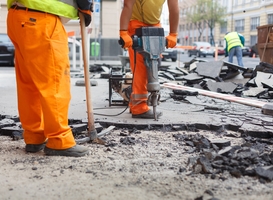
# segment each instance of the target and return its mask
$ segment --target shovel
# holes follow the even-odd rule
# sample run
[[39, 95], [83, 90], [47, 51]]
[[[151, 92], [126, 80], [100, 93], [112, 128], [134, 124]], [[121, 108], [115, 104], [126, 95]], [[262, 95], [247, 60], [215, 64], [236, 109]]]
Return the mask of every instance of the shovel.
[[87, 55], [88, 51], [87, 50], [87, 44], [89, 44], [89, 41], [87, 41], [87, 36], [85, 24], [85, 20], [83, 14], [79, 12], [80, 22], [81, 29], [82, 43], [83, 60], [84, 68], [84, 75], [85, 81], [86, 95], [87, 111], [88, 121], [87, 138], [79, 139], [81, 140], [76, 140], [77, 143], [89, 142], [90, 141], [95, 142], [99, 140], [98, 138], [96, 128], [95, 130], [94, 119], [93, 110], [91, 98], [90, 79], [89, 74], [89, 69]]

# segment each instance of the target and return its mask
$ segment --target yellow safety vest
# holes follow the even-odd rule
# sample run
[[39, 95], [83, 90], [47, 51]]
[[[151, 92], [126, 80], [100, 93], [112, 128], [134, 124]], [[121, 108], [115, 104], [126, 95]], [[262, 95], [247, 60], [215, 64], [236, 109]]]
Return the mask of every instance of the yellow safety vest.
[[241, 42], [240, 37], [239, 37], [237, 32], [231, 32], [229, 33], [225, 36], [225, 40], [226, 39], [228, 46], [228, 52], [229, 52], [231, 48], [238, 46], [244, 47], [243, 46]]
[[165, 1], [166, 0], [136, 0], [134, 5], [133, 7], [133, 11], [132, 15], [131, 20], [137, 20], [146, 24], [158, 24], [160, 21], [160, 17], [162, 12], [162, 8]]
[[46, 12], [60, 16], [65, 17], [72, 19], [77, 19], [78, 17], [78, 13], [76, 1], [72, 0], [35, 0], [37, 1], [29, 0], [8, 0], [7, 3], [7, 8], [9, 9], [12, 5], [12, 4], [17, 2], [23, 5], [28, 8]]

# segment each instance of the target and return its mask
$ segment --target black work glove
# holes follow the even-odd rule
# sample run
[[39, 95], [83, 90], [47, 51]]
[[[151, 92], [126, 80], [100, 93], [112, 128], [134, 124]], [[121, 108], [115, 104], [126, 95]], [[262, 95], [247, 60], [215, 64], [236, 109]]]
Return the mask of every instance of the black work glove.
[[87, 27], [91, 23], [92, 17], [93, 8], [93, 4], [91, 0], [77, 0], [78, 10], [80, 12], [83, 14], [85, 21], [85, 26]]

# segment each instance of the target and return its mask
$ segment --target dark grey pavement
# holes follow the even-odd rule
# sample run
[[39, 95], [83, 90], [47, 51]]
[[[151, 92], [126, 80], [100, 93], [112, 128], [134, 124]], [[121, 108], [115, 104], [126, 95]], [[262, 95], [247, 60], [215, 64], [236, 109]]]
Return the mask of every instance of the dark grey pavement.
[[[191, 130], [202, 129], [222, 132], [223, 131], [230, 130], [242, 133], [247, 133], [254, 136], [263, 137], [272, 137], [273, 133], [273, 117], [269, 115], [265, 115], [261, 113], [261, 108], [254, 107], [227, 101], [199, 95], [197, 96], [188, 96], [185, 101], [176, 101], [170, 98], [171, 89], [161, 88], [161, 102], [158, 106], [157, 109], [163, 112], [163, 116], [156, 121], [152, 119], [140, 119], [132, 118], [128, 108], [124, 113], [126, 106], [109, 106], [109, 84], [108, 79], [101, 78], [99, 74], [91, 74], [92, 80], [97, 81], [98, 85], [91, 87], [91, 98], [93, 109], [95, 122], [99, 123], [105, 127], [112, 125], [119, 127], [133, 127], [153, 129], [172, 130]], [[0, 115], [13, 115], [18, 116], [17, 109], [17, 101], [14, 68], [8, 67], [0, 67]], [[85, 86], [76, 86], [76, 82], [83, 79], [76, 75], [84, 74], [80, 68], [75, 69], [71, 69], [71, 88], [72, 96], [69, 113], [69, 119], [81, 119], [87, 122], [87, 111]], [[116, 65], [121, 63], [118, 61], [100, 61], [104, 63]], [[236, 78], [238, 81], [242, 81], [243, 78], [240, 73]], [[114, 93], [113, 98], [119, 98], [118, 94]], [[170, 63], [173, 65], [179, 64], [177, 63]]]

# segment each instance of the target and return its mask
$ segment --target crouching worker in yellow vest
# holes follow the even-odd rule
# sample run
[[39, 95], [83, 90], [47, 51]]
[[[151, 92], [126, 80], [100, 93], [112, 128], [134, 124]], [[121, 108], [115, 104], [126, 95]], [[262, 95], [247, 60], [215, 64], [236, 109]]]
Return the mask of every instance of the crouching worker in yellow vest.
[[226, 42], [226, 46], [225, 50], [226, 58], [227, 56], [229, 57], [228, 62], [233, 63], [233, 57], [235, 56], [237, 57], [237, 61], [239, 66], [243, 67], [242, 50], [242, 46], [243, 48], [245, 40], [243, 36], [243, 35], [240, 34], [236, 32], [227, 32], [224, 38]]
[[89, 152], [87, 147], [76, 144], [71, 129], [68, 124], [68, 113], [71, 96], [70, 91], [70, 69], [67, 34], [62, 23], [61, 18], [78, 19], [78, 12], [83, 13], [85, 20], [85, 25], [88, 26], [91, 21], [91, 14], [92, 4], [91, 0], [39, 0], [7, 0], [8, 15], [7, 18], [7, 33], [15, 47], [15, 66], [17, 89], [19, 118], [24, 131], [23, 135], [26, 146], [26, 152], [34, 153], [44, 149], [45, 155], [60, 156], [70, 156], [77, 157], [86, 155]]

